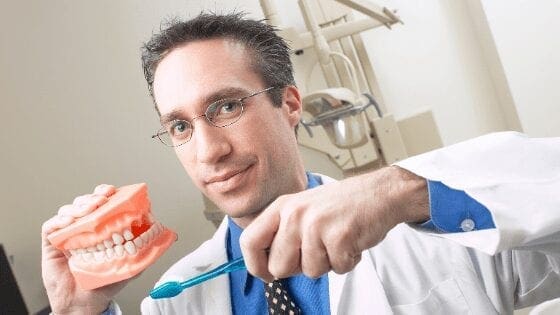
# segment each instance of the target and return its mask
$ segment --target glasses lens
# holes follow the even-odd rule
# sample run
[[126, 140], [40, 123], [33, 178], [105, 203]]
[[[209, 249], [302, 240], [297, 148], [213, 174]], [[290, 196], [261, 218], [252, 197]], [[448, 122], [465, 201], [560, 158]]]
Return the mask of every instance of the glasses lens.
[[209, 106], [206, 112], [206, 116], [209, 121], [214, 125], [218, 127], [224, 127], [233, 123], [237, 121], [240, 117], [243, 111], [243, 103], [239, 100], [232, 100], [226, 99], [214, 103]]
[[188, 122], [184, 120], [175, 120], [170, 122], [163, 126], [158, 133], [158, 137], [165, 145], [172, 146], [178, 146], [187, 142], [190, 138], [192, 134], [192, 125]]

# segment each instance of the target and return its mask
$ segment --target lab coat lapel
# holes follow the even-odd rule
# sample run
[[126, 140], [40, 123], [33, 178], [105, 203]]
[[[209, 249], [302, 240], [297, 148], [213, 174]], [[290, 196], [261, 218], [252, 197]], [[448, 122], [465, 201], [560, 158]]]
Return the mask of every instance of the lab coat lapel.
[[[204, 314], [232, 314], [231, 307], [231, 298], [229, 282], [229, 276], [225, 275], [226, 276], [219, 276], [211, 281], [207, 281], [203, 287], [202, 295], [205, 299], [202, 299], [204, 304], [202, 307], [204, 311]], [[227, 261], [226, 244], [225, 244], [227, 232], [227, 218], [224, 218], [218, 229], [210, 241], [207, 252], [206, 260], [201, 261], [200, 264], [194, 265], [193, 267], [204, 272], [216, 267], [226, 262]]]
[[332, 314], [393, 314], [381, 282], [379, 279], [368, 251], [362, 252], [362, 260], [351, 272], [341, 275], [335, 273], [331, 271], [328, 275], [329, 279], [329, 284], [330, 306]]
[[[381, 282], [379, 279], [370, 255], [368, 251], [364, 251], [360, 262], [351, 272], [341, 275], [337, 274], [332, 271], [328, 273], [329, 283], [330, 309], [332, 314], [393, 314]], [[333, 179], [324, 175], [316, 174], [320, 176], [324, 184], [330, 183], [336, 181]]]

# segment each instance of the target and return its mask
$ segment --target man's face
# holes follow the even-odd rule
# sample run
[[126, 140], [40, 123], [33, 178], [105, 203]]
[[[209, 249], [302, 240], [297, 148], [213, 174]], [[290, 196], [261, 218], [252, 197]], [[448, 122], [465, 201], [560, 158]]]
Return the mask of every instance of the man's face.
[[249, 66], [250, 55], [241, 44], [228, 40], [214, 39], [193, 42], [173, 50], [161, 61], [156, 70], [154, 82], [154, 96], [163, 119], [171, 114], [176, 118], [191, 121], [195, 129], [189, 142], [175, 148], [178, 158], [197, 187], [221, 209], [239, 224], [245, 226], [263, 209], [278, 196], [303, 190], [307, 184], [293, 129], [298, 123], [301, 111], [301, 104], [297, 90], [291, 86], [284, 91], [284, 99], [281, 108], [274, 107], [267, 93], [260, 94], [246, 100], [242, 116], [235, 124], [221, 128], [213, 127], [205, 118], [191, 119], [203, 114], [210, 103], [225, 98], [241, 98], [266, 88], [260, 77]]

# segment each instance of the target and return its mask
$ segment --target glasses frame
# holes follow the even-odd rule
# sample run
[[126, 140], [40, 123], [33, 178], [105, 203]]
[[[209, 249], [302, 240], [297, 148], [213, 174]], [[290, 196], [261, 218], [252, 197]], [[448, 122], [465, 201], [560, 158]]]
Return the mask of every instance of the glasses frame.
[[199, 118], [204, 117], [207, 122], [214, 127], [221, 128], [229, 126], [239, 121], [243, 114], [245, 105], [244, 101], [250, 98], [277, 88], [278, 87], [269, 87], [267, 88], [253, 93], [247, 96], [240, 98], [231, 100], [238, 101], [241, 105], [241, 111], [238, 117], [233, 121], [225, 125], [221, 126], [215, 125], [208, 117], [208, 111], [213, 105], [217, 103], [222, 102], [228, 99], [221, 99], [212, 103], [207, 106], [204, 114], [195, 117], [190, 120], [180, 119], [176, 119], [169, 122], [170, 123], [181, 121], [188, 122], [191, 126], [192, 130], [189, 136], [185, 141], [181, 143], [176, 145], [168, 144], [163, 140], [161, 136], [169, 133], [164, 125], [153, 135], [150, 137], [153, 139], [157, 138], [161, 143], [168, 147], [178, 147], [190, 141], [194, 132], [194, 120]]

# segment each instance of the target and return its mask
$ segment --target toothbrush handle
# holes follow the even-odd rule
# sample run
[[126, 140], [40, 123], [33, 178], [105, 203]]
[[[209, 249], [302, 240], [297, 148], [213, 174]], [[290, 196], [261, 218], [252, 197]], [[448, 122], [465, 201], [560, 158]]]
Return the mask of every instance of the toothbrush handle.
[[214, 278], [218, 276], [223, 274], [228, 273], [246, 268], [245, 263], [242, 257], [226, 263], [210, 271], [188, 280], [183, 282], [180, 284], [183, 289], [193, 286]]

